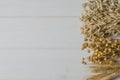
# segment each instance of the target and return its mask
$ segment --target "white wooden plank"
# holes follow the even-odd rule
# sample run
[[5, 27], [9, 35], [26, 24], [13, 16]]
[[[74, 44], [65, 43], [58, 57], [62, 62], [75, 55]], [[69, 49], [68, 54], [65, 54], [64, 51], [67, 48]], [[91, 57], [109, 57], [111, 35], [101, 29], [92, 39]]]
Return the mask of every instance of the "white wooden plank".
[[80, 50], [47, 50], [28, 50], [16, 49], [18, 50], [10, 49], [0, 49], [0, 80], [85, 80], [87, 75], [87, 71], [89, 73], [85, 67], [85, 66], [81, 64]]
[[20, 19], [12, 18], [14, 19], [8, 18], [10, 19], [4, 18], [6, 19], [1, 18], [3, 19], [0, 19], [0, 48], [56, 48], [54, 49], [59, 48], [80, 48], [80, 39], [81, 35], [80, 34], [80, 27], [79, 18], [49, 18], [31, 19]]
[[0, 16], [79, 16], [80, 14], [81, 9], [81, 5], [80, 4], [84, 1], [80, 0], [0, 0]]

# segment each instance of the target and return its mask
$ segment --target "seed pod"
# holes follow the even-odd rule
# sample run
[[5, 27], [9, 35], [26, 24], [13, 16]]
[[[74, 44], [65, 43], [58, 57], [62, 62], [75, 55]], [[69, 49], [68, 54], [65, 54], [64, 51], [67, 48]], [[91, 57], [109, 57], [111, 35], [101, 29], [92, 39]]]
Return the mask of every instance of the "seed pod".
[[[93, 40], [89, 42], [84, 44], [83, 46], [86, 48], [91, 48], [89, 49], [93, 50], [93, 55], [91, 56], [92, 58], [88, 60], [94, 63], [95, 62], [97, 64], [110, 63], [110, 64], [117, 59], [115, 58], [120, 56], [120, 47], [119, 49], [120, 45], [120, 41], [111, 39], [108, 39], [108, 40], [104, 38], [98, 37], [100, 38], [95, 37], [93, 38], [97, 40]], [[99, 42], [99, 46], [98, 44]]]

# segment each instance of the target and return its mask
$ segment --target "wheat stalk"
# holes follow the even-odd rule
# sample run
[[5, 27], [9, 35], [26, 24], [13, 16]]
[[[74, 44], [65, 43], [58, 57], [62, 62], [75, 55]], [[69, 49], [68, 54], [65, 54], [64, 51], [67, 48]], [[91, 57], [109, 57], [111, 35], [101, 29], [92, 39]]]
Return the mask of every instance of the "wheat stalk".
[[[92, 68], [92, 72], [96, 73], [100, 73], [98, 74], [93, 76], [87, 79], [88, 80], [112, 80], [120, 76], [120, 63], [119, 62], [117, 63], [110, 64], [106, 64], [102, 65], [104, 64], [100, 65], [93, 66], [89, 67]], [[113, 64], [114, 64], [114, 65], [113, 66]]]

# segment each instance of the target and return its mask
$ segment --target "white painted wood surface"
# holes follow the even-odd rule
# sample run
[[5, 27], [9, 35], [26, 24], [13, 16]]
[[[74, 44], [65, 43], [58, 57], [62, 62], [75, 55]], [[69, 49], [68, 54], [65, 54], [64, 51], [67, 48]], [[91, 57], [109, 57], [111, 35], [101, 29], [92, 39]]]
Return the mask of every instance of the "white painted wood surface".
[[65, 17], [61, 18], [31, 18], [33, 19], [29, 18], [0, 18], [0, 48], [49, 48], [47, 49], [52, 48], [54, 49], [59, 48], [75, 48], [79, 49], [80, 47], [80, 34], [79, 30], [80, 30], [79, 24], [80, 26], [79, 19], [80, 18], [72, 17]]
[[[85, 67], [87, 66], [81, 66], [80, 55], [81, 55], [79, 50], [49, 50], [29, 49], [12, 49], [6, 50], [6, 49], [4, 50], [0, 50], [0, 80], [81, 80], [79, 79], [84, 80], [87, 75], [89, 75], [90, 74], [84, 72], [87, 71]], [[84, 70], [81, 70], [82, 69]]]
[[79, 16], [81, 10], [80, 5], [83, 1], [81, 0], [0, 0], [0, 16]]

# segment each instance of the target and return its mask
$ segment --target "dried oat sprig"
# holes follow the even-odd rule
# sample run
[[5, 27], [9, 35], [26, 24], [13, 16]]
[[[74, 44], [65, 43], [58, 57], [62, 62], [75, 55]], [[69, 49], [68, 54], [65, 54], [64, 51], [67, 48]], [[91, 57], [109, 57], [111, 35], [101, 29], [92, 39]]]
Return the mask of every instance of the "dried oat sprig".
[[85, 10], [84, 14], [82, 15], [81, 20], [82, 20], [84, 24], [81, 28], [83, 34], [87, 37], [93, 39], [91, 38], [96, 37], [103, 36], [105, 38], [116, 36], [120, 34], [120, 1], [118, 0], [89, 0], [89, 2], [85, 3], [83, 6]]
[[[120, 41], [112, 39], [114, 37], [118, 36], [120, 33], [120, 0], [89, 0], [89, 2], [82, 5], [84, 6], [85, 11], [81, 18], [84, 24], [81, 28], [82, 34], [84, 34], [86, 38], [86, 40], [85, 38], [86, 43], [84, 43], [82, 48], [83, 50], [87, 48], [91, 49], [93, 53], [92, 55], [88, 57], [88, 59], [89, 61], [99, 65], [90, 67], [92, 68], [92, 72], [96, 73], [100, 73], [98, 74], [93, 76], [87, 79], [88, 80], [112, 80], [117, 77], [120, 76], [120, 62], [118, 62], [118, 60], [120, 57]], [[87, 64], [85, 60], [82, 61], [83, 64]], [[88, 52], [90, 53], [91, 51], [89, 50]]]

